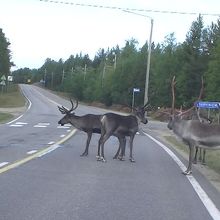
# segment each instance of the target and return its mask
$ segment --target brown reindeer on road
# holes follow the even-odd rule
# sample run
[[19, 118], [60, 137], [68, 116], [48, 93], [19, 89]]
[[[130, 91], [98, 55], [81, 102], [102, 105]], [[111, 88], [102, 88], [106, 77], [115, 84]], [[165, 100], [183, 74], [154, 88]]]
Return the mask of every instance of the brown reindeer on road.
[[[101, 134], [101, 123], [100, 119], [102, 115], [88, 114], [82, 116], [78, 116], [73, 112], [78, 106], [78, 101], [77, 99], [76, 104], [74, 107], [72, 99], [71, 101], [70, 99], [71, 104], [71, 108], [70, 110], [66, 109], [63, 105], [62, 107], [58, 106], [59, 111], [63, 114], [66, 115], [57, 123], [62, 126], [69, 123], [79, 130], [83, 131], [87, 134], [87, 138], [85, 150], [84, 151], [80, 156], [87, 156], [88, 154], [89, 146], [91, 139], [93, 133]], [[119, 141], [119, 147], [114, 157], [112, 158], [117, 159], [122, 159], [121, 155], [122, 151], [120, 151], [126, 143], [126, 141], [125, 137], [118, 137]]]

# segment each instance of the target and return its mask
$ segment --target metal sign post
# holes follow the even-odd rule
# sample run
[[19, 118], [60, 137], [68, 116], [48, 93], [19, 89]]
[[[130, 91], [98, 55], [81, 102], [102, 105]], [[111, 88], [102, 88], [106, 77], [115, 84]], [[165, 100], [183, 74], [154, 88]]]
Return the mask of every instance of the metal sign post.
[[132, 111], [133, 111], [135, 100], [135, 94], [136, 92], [140, 92], [140, 89], [138, 88], [133, 88], [133, 92], [132, 101]]
[[[208, 109], [208, 120], [210, 117], [210, 109], [218, 109], [219, 111], [220, 107], [220, 102], [209, 102], [199, 101], [195, 103], [195, 106], [199, 109]], [[218, 124], [219, 122], [219, 113], [218, 115]]]

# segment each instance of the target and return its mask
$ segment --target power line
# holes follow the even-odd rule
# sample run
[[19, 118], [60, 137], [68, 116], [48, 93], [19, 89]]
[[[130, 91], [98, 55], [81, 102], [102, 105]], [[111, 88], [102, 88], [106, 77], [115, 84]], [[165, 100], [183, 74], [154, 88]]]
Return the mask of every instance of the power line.
[[192, 12], [174, 11], [161, 10], [143, 9], [131, 8], [127, 8], [112, 6], [106, 6], [102, 5], [90, 4], [76, 3], [65, 1], [47, 0], [40, 0], [38, 1], [44, 2], [60, 4], [70, 5], [75, 6], [89, 7], [106, 9], [121, 10], [133, 11], [142, 12], [155, 13], [172, 14], [190, 15], [198, 15], [198, 14], [206, 16], [220, 16], [220, 14], [216, 13], [204, 13]]

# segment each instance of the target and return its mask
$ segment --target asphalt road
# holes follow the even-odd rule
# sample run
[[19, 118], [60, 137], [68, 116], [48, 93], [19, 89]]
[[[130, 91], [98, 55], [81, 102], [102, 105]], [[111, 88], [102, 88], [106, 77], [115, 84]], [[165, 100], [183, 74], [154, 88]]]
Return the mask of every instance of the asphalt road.
[[[187, 177], [181, 174], [181, 163], [186, 164], [188, 163], [175, 152], [176, 159], [169, 150], [170, 148], [157, 140], [155, 129], [167, 129], [165, 124], [150, 121], [143, 129], [147, 134], [136, 135], [134, 142], [134, 156], [137, 163], [130, 163], [128, 159], [128, 151], [126, 151], [126, 161], [120, 161], [111, 159], [118, 148], [118, 140], [113, 137], [108, 140], [105, 146], [106, 163], [96, 161], [97, 145], [99, 135], [93, 135], [88, 157], [79, 157], [84, 150], [86, 139], [85, 133], [78, 131], [71, 127], [61, 127], [56, 123], [63, 115], [57, 110], [57, 105], [71, 106], [69, 102], [43, 89], [29, 85], [22, 85], [21, 87], [25, 96], [30, 100], [31, 105], [21, 118], [8, 124], [0, 125], [0, 220], [79, 220], [124, 220], [146, 220], [162, 220], [198, 220], [220, 219], [220, 199], [219, 192], [194, 168], [193, 176]], [[97, 108], [79, 105], [76, 111], [77, 116], [89, 113], [99, 114], [105, 112]]]

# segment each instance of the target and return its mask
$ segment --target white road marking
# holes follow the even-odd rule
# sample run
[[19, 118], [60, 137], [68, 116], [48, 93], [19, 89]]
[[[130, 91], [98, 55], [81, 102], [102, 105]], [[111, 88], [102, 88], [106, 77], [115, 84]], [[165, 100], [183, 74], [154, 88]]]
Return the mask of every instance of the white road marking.
[[41, 157], [49, 153], [50, 153], [60, 147], [62, 147], [60, 145], [56, 144], [55, 144], [49, 148], [48, 149], [47, 151], [42, 152], [42, 154], [40, 154], [36, 157]]
[[41, 122], [39, 123], [38, 124], [38, 125], [47, 126], [51, 125], [50, 124], [50, 123]]
[[10, 163], [8, 162], [2, 162], [1, 164], [0, 162], [0, 167], [2, 167]]
[[58, 128], [61, 129], [59, 128], [64, 129], [69, 129], [69, 126], [63, 126], [60, 125], [56, 127]]
[[34, 125], [34, 127], [39, 128], [44, 128], [48, 127], [44, 125], [40, 125], [36, 124], [38, 125]]
[[23, 127], [23, 125], [19, 124], [12, 124], [8, 126], [12, 127]]
[[14, 124], [21, 125], [27, 125], [29, 123], [23, 122], [17, 122]]
[[[220, 220], [220, 212], [218, 209], [197, 181], [192, 175], [186, 175], [186, 176], [193, 187], [195, 191], [204, 205], [207, 210], [213, 219], [214, 220]], [[185, 171], [186, 169], [185, 165], [181, 162], [179, 158], [167, 147], [163, 144], [148, 134], [144, 132], [144, 134], [150, 138], [150, 139], [156, 143], [169, 154], [169, 155], [178, 165], [182, 171]]]
[[28, 151], [27, 154], [29, 155], [33, 154], [37, 152], [37, 150], [30, 150], [32, 151]]
[[47, 144], [50, 145], [51, 145], [55, 143], [55, 142], [52, 141]]
[[59, 136], [62, 138], [66, 136], [65, 134], [64, 134]]
[[[26, 112], [29, 111], [32, 105], [32, 103], [29, 98], [25, 95], [22, 89], [21, 90], [21, 91], [24, 96], [28, 101], [29, 104], [27, 109]], [[9, 124], [8, 125], [13, 123], [18, 120], [24, 116], [24, 114], [21, 115], [15, 119], [5, 124]]]

